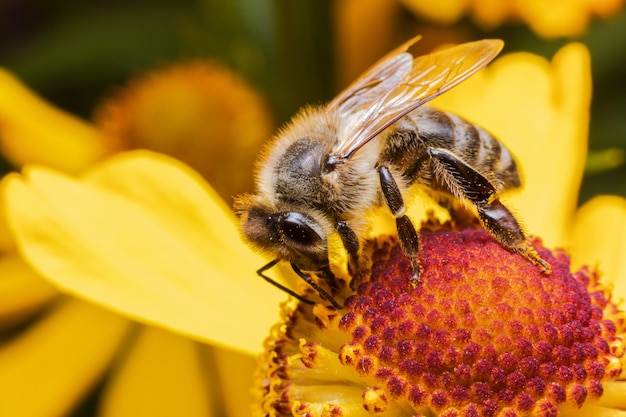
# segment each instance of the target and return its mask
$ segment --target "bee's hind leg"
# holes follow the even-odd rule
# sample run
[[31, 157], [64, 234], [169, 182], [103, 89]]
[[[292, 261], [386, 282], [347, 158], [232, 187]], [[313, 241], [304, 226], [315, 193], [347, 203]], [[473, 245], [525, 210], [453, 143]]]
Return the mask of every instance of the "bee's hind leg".
[[540, 257], [528, 239], [514, 215], [499, 201], [495, 187], [486, 177], [445, 149], [429, 149], [428, 154], [435, 159], [444, 170], [438, 174], [444, 176], [442, 183], [448, 185], [449, 191], [458, 198], [463, 197], [469, 200], [476, 208], [481, 222], [485, 228], [496, 240], [502, 246], [513, 252], [519, 253], [535, 265], [539, 266], [545, 274], [549, 274], [551, 270], [550, 265]]
[[378, 169], [382, 192], [387, 205], [396, 219], [396, 224], [399, 241], [404, 253], [410, 258], [413, 270], [411, 286], [416, 286], [419, 282], [420, 264], [418, 259], [419, 247], [419, 237], [412, 222], [405, 213], [405, 208], [404, 201], [399, 188], [388, 167], [381, 165]]
[[513, 214], [497, 199], [490, 203], [483, 205], [476, 205], [481, 222], [484, 226], [501, 245], [512, 251], [519, 253], [535, 265], [537, 265], [541, 268], [543, 273], [550, 274], [551, 270], [550, 264], [541, 258], [533, 246], [531, 245]]

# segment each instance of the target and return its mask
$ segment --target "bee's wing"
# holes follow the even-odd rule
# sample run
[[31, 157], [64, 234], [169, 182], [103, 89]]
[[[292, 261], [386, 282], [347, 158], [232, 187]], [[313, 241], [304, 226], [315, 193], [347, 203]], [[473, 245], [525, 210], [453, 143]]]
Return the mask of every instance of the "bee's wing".
[[363, 74], [340, 93], [328, 104], [327, 109], [333, 111], [337, 111], [344, 115], [349, 113], [357, 107], [362, 107], [367, 104], [372, 102], [398, 83], [410, 72], [412, 66], [413, 56], [406, 51], [421, 39], [421, 36], [416, 36], [390, 52], [374, 64]]
[[418, 39], [413, 39], [392, 52], [368, 71], [329, 104], [329, 109], [339, 112], [343, 120], [349, 120], [341, 127], [339, 144], [334, 148], [329, 158], [329, 163], [339, 164], [348, 159], [365, 144], [392, 124], [420, 106], [455, 86], [485, 66], [498, 55], [503, 46], [502, 40], [484, 40], [462, 44], [445, 50], [414, 58], [405, 51]]

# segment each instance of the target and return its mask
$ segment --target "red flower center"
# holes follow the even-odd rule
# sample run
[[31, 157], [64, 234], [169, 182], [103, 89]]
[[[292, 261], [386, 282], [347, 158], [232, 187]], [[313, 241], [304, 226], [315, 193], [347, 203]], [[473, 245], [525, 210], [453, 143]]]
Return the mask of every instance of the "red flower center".
[[[375, 413], [393, 411], [396, 415], [433, 413], [446, 416], [553, 415], [567, 408], [580, 408], [587, 399], [601, 397], [603, 390], [602, 381], [620, 376], [624, 323], [611, 321], [611, 314], [617, 310], [595, 273], [585, 268], [573, 274], [569, 270], [569, 257], [561, 251], [551, 252], [534, 242], [542, 258], [552, 264], [552, 274], [546, 276], [521, 256], [506, 251], [482, 229], [421, 231], [421, 283], [415, 288], [410, 287], [411, 266], [397, 244], [387, 241], [371, 244], [372, 267], [370, 276], [345, 302], [345, 311], [335, 312], [319, 306], [311, 313], [302, 305], [288, 318], [287, 327], [271, 347], [276, 355], [268, 377], [280, 380], [265, 394], [266, 405], [275, 410], [298, 409], [298, 413], [316, 415], [315, 410], [346, 410], [346, 396], [338, 388], [336, 399], [319, 400], [302, 386], [334, 386], [339, 379], [360, 392], [360, 408]], [[338, 364], [328, 362], [328, 352], [336, 352]]]

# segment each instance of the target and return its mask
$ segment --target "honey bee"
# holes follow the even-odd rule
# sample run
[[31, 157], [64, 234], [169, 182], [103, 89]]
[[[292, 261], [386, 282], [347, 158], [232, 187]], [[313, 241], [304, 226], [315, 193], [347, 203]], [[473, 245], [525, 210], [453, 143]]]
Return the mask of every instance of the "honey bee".
[[280, 261], [289, 262], [294, 271], [338, 309], [341, 305], [311, 277], [311, 272], [333, 285], [334, 279], [329, 263], [328, 237], [333, 233], [338, 234], [349, 256], [348, 266], [352, 274], [359, 269], [365, 213], [372, 207], [386, 205], [395, 219], [401, 248], [412, 264], [414, 286], [419, 282], [419, 236], [412, 222], [405, 213], [404, 197], [413, 185], [420, 184], [434, 193], [463, 202], [475, 211], [482, 225], [502, 247], [522, 255], [546, 273], [550, 273], [550, 265], [537, 254], [514, 215], [499, 200], [501, 191], [521, 186], [517, 165], [508, 149], [484, 129], [454, 114], [426, 106], [427, 102], [459, 84], [493, 60], [504, 46], [502, 40], [484, 40], [467, 43], [426, 55], [415, 57], [407, 51], [420, 39], [416, 37], [408, 41], [380, 60], [324, 107], [305, 107], [266, 147], [259, 160], [256, 176], [256, 193], [243, 195], [235, 199], [235, 210], [240, 219], [244, 238], [257, 248], [272, 255], [275, 259], [257, 271], [258, 275], [304, 302], [311, 302], [271, 279], [264, 273]]

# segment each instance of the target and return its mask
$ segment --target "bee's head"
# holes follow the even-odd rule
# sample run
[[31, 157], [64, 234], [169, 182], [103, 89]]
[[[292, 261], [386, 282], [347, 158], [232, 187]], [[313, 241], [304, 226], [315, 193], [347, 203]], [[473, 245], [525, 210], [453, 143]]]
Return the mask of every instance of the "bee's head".
[[318, 271], [328, 266], [328, 247], [326, 233], [322, 225], [323, 220], [314, 213], [307, 214], [301, 209], [291, 209], [287, 207], [274, 207], [256, 196], [244, 195], [235, 201], [235, 210], [241, 222], [241, 228], [245, 239], [261, 250], [268, 252], [280, 259], [294, 263], [303, 270]]

